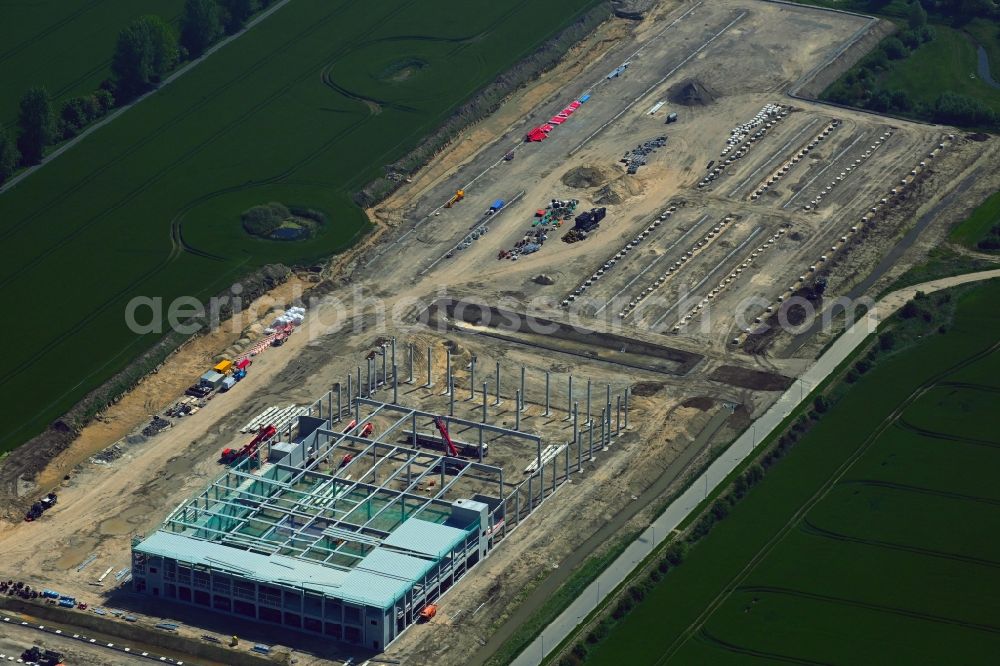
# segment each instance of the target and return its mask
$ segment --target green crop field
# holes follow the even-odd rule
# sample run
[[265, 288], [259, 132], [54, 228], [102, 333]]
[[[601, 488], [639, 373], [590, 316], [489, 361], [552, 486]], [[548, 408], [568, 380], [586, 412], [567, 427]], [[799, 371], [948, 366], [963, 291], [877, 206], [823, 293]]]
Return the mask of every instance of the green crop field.
[[110, 73], [110, 62], [119, 30], [141, 14], [156, 14], [175, 24], [183, 5], [183, 0], [148, 0], [138, 3], [127, 0], [65, 0], [36, 2], [5, 3], [0, 11], [0, 90], [0, 124], [9, 126], [16, 120], [19, 98], [29, 88], [36, 85], [45, 86], [56, 104], [66, 99], [94, 91]]
[[851, 664], [993, 664], [1000, 645], [1000, 501], [996, 475], [1000, 459], [1000, 280], [966, 291], [959, 300], [954, 323], [945, 332], [923, 337], [915, 346], [882, 359], [852, 387], [777, 466], [688, 555], [589, 655], [587, 664], [725, 664], [750, 663]]
[[[555, 0], [545, 5], [545, 20], [539, 20], [537, 5], [526, 0], [504, 3], [474, 0], [459, 7], [446, 1], [391, 0], [375, 4], [340, 0], [295, 0], [191, 71], [0, 196], [0, 238], [5, 256], [0, 276], [7, 311], [27, 325], [0, 360], [0, 396], [6, 411], [19, 417], [0, 433], [0, 450], [9, 449], [36, 433], [93, 387], [122, 368], [159, 336], [132, 334], [123, 323], [126, 303], [136, 295], [163, 297], [165, 303], [182, 294], [204, 298], [222, 290], [252, 268], [271, 262], [308, 262], [346, 248], [369, 229], [363, 213], [351, 202], [350, 194], [444, 120], [458, 104], [593, 5], [594, 0]], [[331, 222], [311, 240], [285, 243], [252, 238], [241, 230], [240, 213], [253, 205], [272, 201], [309, 207], [323, 211]]]

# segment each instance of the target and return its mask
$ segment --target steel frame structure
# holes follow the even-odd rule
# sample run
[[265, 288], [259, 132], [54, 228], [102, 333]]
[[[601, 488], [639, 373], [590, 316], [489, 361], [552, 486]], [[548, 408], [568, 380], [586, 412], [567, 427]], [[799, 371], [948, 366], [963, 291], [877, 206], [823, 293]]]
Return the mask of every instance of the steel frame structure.
[[[275, 553], [349, 569], [388, 536], [403, 519], [433, 513], [438, 506], [444, 516], [454, 500], [470, 493], [461, 491], [462, 481], [473, 480], [497, 490], [488, 493], [491, 501], [490, 532], [506, 519], [506, 499], [518, 491], [505, 483], [503, 468], [481, 462], [485, 432], [524, 443], [541, 462], [541, 437], [527, 433], [449, 416], [443, 417], [449, 425], [479, 432], [480, 461], [455, 458], [400, 443], [423, 427], [430, 428], [437, 414], [356, 396], [348, 407], [357, 416], [365, 415], [342, 433], [331, 428], [329, 421], [304, 436], [300, 433], [291, 443], [309, 450], [300, 464], [264, 463], [257, 474], [251, 468], [261, 460], [246, 459], [231, 468], [196, 497], [176, 508], [164, 522], [162, 529], [265, 554]], [[391, 425], [368, 439], [357, 434], [364, 422], [376, 416], [395, 417]], [[352, 459], [329, 473], [321, 470], [322, 465], [349, 453]], [[278, 443], [276, 436], [263, 445], [259, 454], [265, 461]], [[434, 477], [436, 490], [430, 497], [418, 492]], [[308, 409], [320, 411], [325, 395]]]

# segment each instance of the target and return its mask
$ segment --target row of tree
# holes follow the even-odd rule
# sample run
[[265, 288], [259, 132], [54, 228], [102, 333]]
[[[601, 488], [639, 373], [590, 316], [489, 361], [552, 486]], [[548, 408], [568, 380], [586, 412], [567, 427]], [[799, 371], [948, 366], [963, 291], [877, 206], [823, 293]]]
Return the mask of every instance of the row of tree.
[[132, 21], [119, 33], [111, 64], [111, 75], [95, 93], [66, 100], [56, 111], [44, 87], [32, 87], [21, 98], [16, 131], [13, 138], [0, 124], [0, 184], [10, 177], [18, 165], [28, 166], [39, 163], [47, 146], [76, 136], [86, 126], [105, 115], [114, 108], [128, 103], [157, 86], [182, 60], [199, 57], [223, 35], [237, 33], [258, 9], [269, 4], [274, 0], [186, 0], [177, 31], [160, 17], [153, 15], [142, 16]]

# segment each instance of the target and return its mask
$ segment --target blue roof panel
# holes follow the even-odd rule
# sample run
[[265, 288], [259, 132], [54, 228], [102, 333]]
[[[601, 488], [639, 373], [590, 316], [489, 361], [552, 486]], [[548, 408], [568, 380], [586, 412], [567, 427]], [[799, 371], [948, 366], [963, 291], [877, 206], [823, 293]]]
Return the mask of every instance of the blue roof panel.
[[464, 530], [423, 520], [418, 518], [410, 518], [404, 522], [385, 539], [382, 544], [424, 555], [441, 558], [468, 536], [468, 532]]

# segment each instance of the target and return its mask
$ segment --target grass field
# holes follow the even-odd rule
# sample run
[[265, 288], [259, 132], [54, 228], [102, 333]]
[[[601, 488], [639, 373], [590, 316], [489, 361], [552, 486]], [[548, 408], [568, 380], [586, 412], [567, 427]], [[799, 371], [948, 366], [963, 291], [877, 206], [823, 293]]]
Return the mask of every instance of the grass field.
[[0, 11], [0, 100], [0, 124], [9, 126], [16, 121], [20, 96], [31, 86], [45, 86], [56, 104], [69, 98], [93, 92], [110, 73], [110, 63], [119, 30], [135, 17], [146, 14], [156, 14], [175, 24], [184, 4], [183, 0], [148, 0], [138, 3], [127, 0], [50, 0], [46, 2], [5, 3]]
[[995, 225], [1000, 224], [1000, 192], [996, 192], [988, 198], [966, 219], [952, 229], [949, 235], [949, 240], [965, 245], [971, 248], [976, 248], [977, 242], [985, 237]]
[[[537, 7], [529, 2], [498, 3], [476, 0], [456, 12], [453, 2], [393, 0], [373, 5], [348, 1], [296, 0], [194, 70], [99, 131], [0, 198], [0, 235], [5, 257], [0, 278], [8, 313], [34, 313], [31, 335], [21, 335], [0, 360], [0, 400], [19, 423], [0, 432], [0, 451], [23, 442], [156, 340], [156, 335], [135, 336], [124, 326], [124, 306], [134, 295], [162, 296], [166, 304], [179, 294], [204, 298], [222, 290], [252, 268], [270, 262], [309, 262], [350, 246], [369, 226], [363, 214], [350, 200], [350, 193], [411, 147], [467, 97], [590, 7], [594, 0], [556, 0], [546, 5], [546, 21], [537, 20]], [[240, 212], [270, 200], [322, 210], [332, 223], [310, 240], [292, 243], [254, 239], [241, 231]], [[396, 62], [422, 62], [408, 77], [397, 76]]]
[[1000, 280], [966, 291], [958, 302], [955, 320], [945, 333], [922, 337], [916, 346], [886, 357], [860, 379], [769, 474], [651, 593], [590, 654], [588, 664], [658, 664], [799, 663], [807, 664], [992, 663], [1000, 645], [1000, 540], [994, 527], [1000, 517], [1000, 491], [994, 478], [1000, 459], [1000, 418], [995, 408], [1000, 383]]
[[978, 99], [995, 109], [1000, 108], [1000, 90], [991, 87], [977, 76], [977, 53], [975, 47], [963, 33], [953, 28], [939, 24], [934, 24], [935, 38], [917, 49], [908, 57], [899, 61], [893, 61], [889, 70], [880, 80], [880, 84], [888, 90], [904, 90], [914, 102], [933, 103], [944, 90]]

